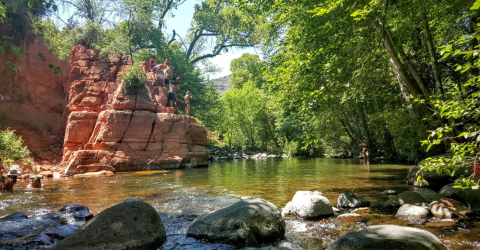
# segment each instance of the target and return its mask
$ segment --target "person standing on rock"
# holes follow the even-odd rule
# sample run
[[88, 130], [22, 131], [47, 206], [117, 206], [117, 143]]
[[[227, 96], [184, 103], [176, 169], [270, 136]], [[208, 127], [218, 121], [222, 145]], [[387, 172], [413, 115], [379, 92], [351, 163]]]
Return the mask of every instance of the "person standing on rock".
[[152, 70], [155, 65], [156, 65], [155, 60], [156, 59], [155, 56], [153, 57], [152, 58], [149, 62], [148, 67], [149, 65], [149, 70]]
[[189, 116], [190, 104], [190, 100], [192, 99], [191, 92], [189, 91], [187, 91], [185, 97], [184, 96], [185, 108], [185, 115], [188, 116]]
[[[165, 79], [165, 84], [169, 85], [170, 83], [171, 85], [171, 80], [173, 83], [173, 68], [170, 67], [169, 64], [164, 63], [164, 74], [166, 81]], [[167, 89], [169, 89], [168, 86], [167, 87]], [[168, 62], [168, 60], [165, 61]]]
[[173, 90], [171, 85], [170, 84], [170, 88], [168, 92], [168, 98], [167, 96], [168, 103], [168, 107], [173, 107], [174, 105], [175, 98], [175, 94]]
[[180, 78], [181, 77], [177, 77], [173, 82], [173, 79], [170, 83], [172, 86], [172, 90], [174, 91], [175, 97], [175, 101], [180, 100], [177, 97], [178, 86]]
[[156, 74], [157, 74], [157, 82], [159, 82], [160, 86], [166, 86], [165, 83], [165, 78], [163, 70], [163, 67], [164, 69], [163, 65], [159, 65], [158, 64], [159, 68]]

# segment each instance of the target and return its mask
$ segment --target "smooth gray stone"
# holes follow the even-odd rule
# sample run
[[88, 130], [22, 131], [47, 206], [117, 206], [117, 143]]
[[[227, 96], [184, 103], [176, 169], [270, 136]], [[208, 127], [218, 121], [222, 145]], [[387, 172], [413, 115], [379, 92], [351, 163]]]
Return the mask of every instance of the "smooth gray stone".
[[392, 225], [380, 225], [376, 226], [371, 226], [357, 232], [350, 232], [336, 240], [333, 244], [332, 244], [326, 249], [333, 250], [345, 250], [368, 249], [408, 250], [446, 250], [446, 248], [435, 235], [427, 231], [415, 228]]

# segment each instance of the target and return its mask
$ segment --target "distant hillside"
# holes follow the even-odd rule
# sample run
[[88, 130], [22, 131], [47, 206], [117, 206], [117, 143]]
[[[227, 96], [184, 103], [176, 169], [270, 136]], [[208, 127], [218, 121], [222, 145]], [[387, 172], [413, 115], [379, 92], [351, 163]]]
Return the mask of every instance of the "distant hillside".
[[221, 95], [230, 88], [231, 83], [230, 82], [230, 76], [232, 75], [228, 75], [223, 77], [211, 80], [213, 82], [216, 89], [219, 93]]

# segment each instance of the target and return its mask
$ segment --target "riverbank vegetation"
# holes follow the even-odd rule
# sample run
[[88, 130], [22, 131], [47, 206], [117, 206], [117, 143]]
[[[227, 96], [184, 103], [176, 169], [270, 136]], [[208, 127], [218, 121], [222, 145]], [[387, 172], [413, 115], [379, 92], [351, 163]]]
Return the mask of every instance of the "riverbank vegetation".
[[23, 141], [20, 136], [16, 136], [14, 131], [8, 129], [0, 132], [0, 158], [1, 162], [8, 166], [9, 165], [15, 163], [31, 164], [31, 160], [29, 158], [30, 153], [26, 146], [23, 146]]
[[[479, 86], [478, 81], [478, 24], [480, 1], [472, 0], [373, 0], [276, 1], [254, 0], [206, 0], [196, 5], [189, 34], [185, 37], [165, 31], [165, 21], [183, 1], [123, 0], [117, 5], [108, 0], [82, 1], [41, 1], [43, 9], [35, 11], [29, 1], [30, 14], [23, 20], [59, 58], [68, 59], [71, 48], [77, 44], [102, 50], [102, 57], [128, 55], [135, 60], [146, 60], [155, 55], [160, 60], [169, 59], [182, 79], [179, 95], [183, 95], [188, 89], [197, 98], [192, 101], [192, 115], [208, 128], [221, 134], [221, 144], [229, 147], [258, 148], [291, 154], [340, 153], [357, 157], [365, 144], [371, 156], [417, 161], [428, 156], [454, 152], [453, 160], [439, 159], [424, 168], [440, 172], [452, 173], [444, 166], [477, 165], [478, 153]], [[216, 69], [207, 60], [234, 47], [253, 47], [261, 48], [262, 57], [246, 54], [232, 62], [232, 88], [220, 97], [209, 82], [202, 75]], [[13, 20], [14, 14], [23, 12], [8, 5], [1, 4], [6, 19]], [[67, 18], [59, 14], [56, 6], [70, 9], [74, 15]]]

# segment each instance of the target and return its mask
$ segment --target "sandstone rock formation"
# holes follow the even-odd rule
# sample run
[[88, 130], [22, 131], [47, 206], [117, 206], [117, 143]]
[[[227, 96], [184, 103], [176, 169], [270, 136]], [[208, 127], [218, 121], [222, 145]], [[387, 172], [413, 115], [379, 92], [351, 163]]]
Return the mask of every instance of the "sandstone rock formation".
[[[30, 39], [20, 46], [25, 50], [21, 57], [17, 57], [12, 53], [0, 54], [0, 94], [4, 98], [0, 102], [0, 130], [9, 128], [13, 130], [24, 139], [24, 145], [27, 146], [38, 163], [58, 163], [62, 158], [62, 148], [66, 119], [68, 114], [66, 109], [69, 78], [69, 66], [68, 61], [60, 60], [44, 46], [39, 39]], [[49, 65], [52, 64], [65, 72], [55, 75]], [[9, 63], [13, 63], [19, 70], [12, 70]]]
[[100, 165], [113, 167], [117, 171], [146, 170], [198, 166], [207, 164], [207, 154], [205, 148], [207, 137], [206, 130], [193, 119], [187, 116], [175, 115], [175, 107], [166, 107], [167, 101], [167, 89], [162, 86], [154, 86], [154, 74], [147, 74], [147, 80], [144, 86], [135, 93], [128, 93], [122, 85], [120, 76], [131, 63], [127, 57], [115, 58], [103, 63], [99, 58], [99, 51], [77, 46], [72, 49], [72, 56], [70, 60], [72, 80], [67, 108], [70, 112], [65, 133], [63, 161], [68, 164], [66, 174], [77, 174], [77, 168], [84, 170], [86, 166]]

